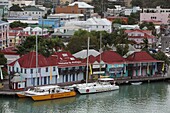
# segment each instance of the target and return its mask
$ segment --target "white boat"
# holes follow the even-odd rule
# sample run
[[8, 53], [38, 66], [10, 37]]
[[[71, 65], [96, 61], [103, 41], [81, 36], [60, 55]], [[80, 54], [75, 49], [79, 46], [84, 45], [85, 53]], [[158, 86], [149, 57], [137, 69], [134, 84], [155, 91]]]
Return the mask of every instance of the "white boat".
[[[81, 94], [98, 93], [101, 92], [105, 92], [109, 91], [118, 90], [119, 88], [120, 87], [114, 84], [111, 84], [108, 80], [100, 79], [99, 80], [99, 81], [89, 85], [90, 84], [86, 85], [88, 86], [84, 85], [80, 87], [77, 87], [78, 92]], [[109, 79], [111, 78], [106, 78]]]
[[111, 84], [109, 81], [111, 80], [112, 81], [115, 79], [107, 78], [102, 78], [97, 81], [99, 82], [88, 83], [88, 78], [87, 80], [88, 76], [88, 58], [89, 42], [89, 37], [88, 39], [87, 57], [87, 61], [86, 76], [86, 83], [84, 84], [79, 84], [75, 85], [76, 90], [81, 94], [85, 94], [96, 93], [102, 92], [111, 91], [119, 89], [119, 86], [118, 86], [114, 84]]
[[133, 82], [130, 84], [135, 85], [141, 85], [143, 83], [141, 82]]

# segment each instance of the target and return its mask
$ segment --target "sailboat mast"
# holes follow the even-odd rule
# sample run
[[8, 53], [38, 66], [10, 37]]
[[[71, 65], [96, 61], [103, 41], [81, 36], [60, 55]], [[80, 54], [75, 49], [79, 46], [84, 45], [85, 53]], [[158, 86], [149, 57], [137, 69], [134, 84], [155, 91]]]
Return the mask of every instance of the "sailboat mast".
[[87, 61], [86, 74], [86, 85], [87, 87], [88, 79], [88, 69], [89, 57], [89, 49], [90, 37], [88, 37], [87, 46]]
[[[37, 69], [38, 65], [38, 45], [37, 32], [36, 35], [36, 77], [37, 79], [38, 69], [38, 67]], [[37, 83], [37, 85], [38, 85], [38, 84]]]
[[102, 45], [102, 33], [100, 33], [100, 74], [101, 72], [101, 57]]

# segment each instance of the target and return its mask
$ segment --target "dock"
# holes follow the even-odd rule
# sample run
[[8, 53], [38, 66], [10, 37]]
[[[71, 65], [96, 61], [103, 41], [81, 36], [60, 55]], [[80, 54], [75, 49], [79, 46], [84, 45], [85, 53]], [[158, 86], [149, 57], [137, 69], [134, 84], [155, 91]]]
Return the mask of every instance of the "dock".
[[[116, 84], [119, 85], [130, 84], [132, 82], [149, 82], [147, 83], [151, 82], [164, 81], [170, 81], [170, 75], [166, 76], [162, 76], [158, 75], [160, 76], [156, 76], [148, 77], [150, 76], [146, 77], [146, 76], [126, 77], [114, 78]], [[0, 88], [0, 95], [6, 95], [13, 96], [11, 95], [15, 96], [17, 92], [20, 92], [20, 90], [15, 90], [9, 89], [9, 87], [8, 80], [3, 82], [4, 84], [3, 88]], [[65, 83], [59, 84], [57, 85], [64, 86], [75, 84], [75, 82], [71, 83]]]
[[148, 82], [161, 81], [166, 81], [170, 80], [170, 76], [160, 76], [148, 77], [144, 77], [138, 76], [140, 77], [136, 77], [130, 78], [131, 77], [123, 78], [115, 79], [116, 84], [120, 85], [123, 84], [127, 84], [131, 82]]

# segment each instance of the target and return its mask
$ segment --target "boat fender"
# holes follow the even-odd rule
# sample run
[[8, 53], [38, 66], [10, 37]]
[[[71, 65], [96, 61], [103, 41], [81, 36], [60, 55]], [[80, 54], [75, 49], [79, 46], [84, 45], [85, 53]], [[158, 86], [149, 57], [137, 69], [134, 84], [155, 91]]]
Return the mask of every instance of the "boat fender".
[[89, 91], [89, 89], [86, 89], [87, 94]]

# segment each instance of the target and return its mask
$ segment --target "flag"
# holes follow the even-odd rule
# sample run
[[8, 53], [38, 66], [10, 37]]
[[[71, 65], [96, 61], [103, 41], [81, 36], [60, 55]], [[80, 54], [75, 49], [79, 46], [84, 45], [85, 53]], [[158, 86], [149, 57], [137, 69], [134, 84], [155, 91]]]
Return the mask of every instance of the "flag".
[[165, 69], [165, 63], [163, 63], [162, 70], [163, 72]]
[[92, 67], [93, 66], [89, 65], [90, 70], [89, 75], [92, 75]]
[[3, 76], [1, 66], [0, 69], [1, 73], [0, 71], [1, 79], [2, 80], [3, 80]]
[[126, 73], [126, 64], [124, 64], [124, 73]]
[[140, 74], [139, 74], [141, 77], [142, 73], [142, 66], [140, 61]]
[[50, 66], [50, 80], [52, 80], [52, 66]]
[[149, 68], [149, 64], [148, 62], [147, 70], [147, 74], [150, 74]]

